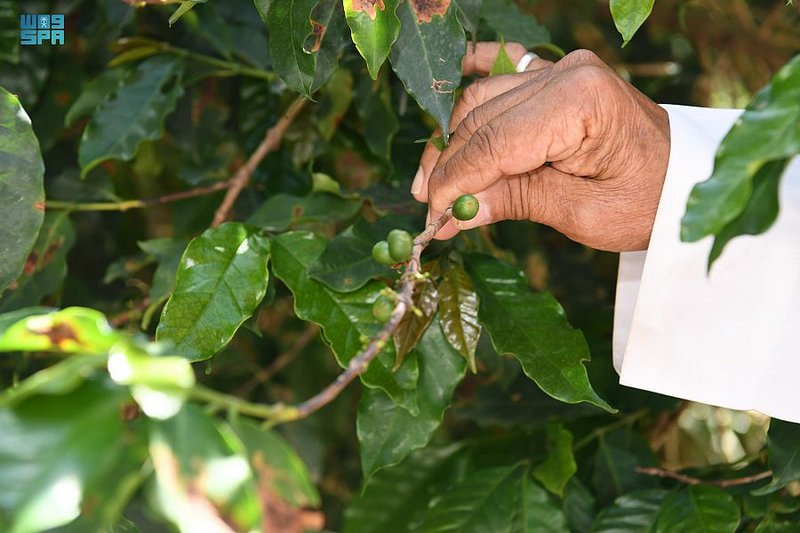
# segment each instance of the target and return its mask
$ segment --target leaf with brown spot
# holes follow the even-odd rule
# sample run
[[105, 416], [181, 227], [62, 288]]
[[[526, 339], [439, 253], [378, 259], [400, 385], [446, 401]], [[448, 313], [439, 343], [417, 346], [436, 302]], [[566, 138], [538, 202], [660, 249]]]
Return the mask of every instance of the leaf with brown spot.
[[0, 313], [38, 304], [45, 297], [58, 290], [66, 274], [67, 269], [66, 262], [67, 255], [75, 240], [74, 230], [67, 212], [46, 212], [43, 224], [33, 248], [26, 258], [22, 273], [0, 298]]
[[415, 347], [430, 324], [436, 312], [439, 295], [436, 285], [431, 279], [419, 285], [414, 296], [414, 302], [415, 310], [406, 314], [405, 318], [401, 322], [393, 336], [396, 348], [396, 358], [395, 369], [400, 367], [406, 355]]
[[365, 60], [372, 79], [377, 79], [381, 67], [385, 62], [400, 31], [400, 21], [396, 14], [398, 6], [403, 3], [399, 0], [344, 0], [344, 8], [347, 22], [351, 31], [352, 40], [360, 53]]
[[442, 279], [439, 285], [440, 295], [439, 306], [442, 328], [449, 343], [467, 360], [470, 369], [474, 374], [476, 370], [475, 354], [481, 331], [481, 326], [478, 320], [479, 300], [472, 280], [462, 266], [449, 260], [441, 269]]
[[408, 0], [417, 18], [420, 22], [427, 23], [431, 22], [434, 16], [444, 17], [446, 14], [451, 3], [451, 0]]

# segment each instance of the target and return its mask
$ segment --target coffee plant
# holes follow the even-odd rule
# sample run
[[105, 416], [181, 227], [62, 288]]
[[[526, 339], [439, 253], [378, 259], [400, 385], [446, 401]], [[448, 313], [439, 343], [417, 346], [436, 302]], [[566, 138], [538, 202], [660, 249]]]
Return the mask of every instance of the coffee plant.
[[[0, 356], [0, 529], [11, 532], [64, 531], [290, 532], [332, 530], [357, 533], [407, 531], [782, 532], [800, 529], [800, 427], [773, 419], [765, 445], [758, 419], [743, 413], [704, 411], [683, 401], [619, 387], [611, 365], [610, 340], [616, 257], [582, 248], [546, 228], [511, 221], [463, 233], [444, 243], [431, 238], [453, 216], [470, 220], [481, 207], [468, 195], [426, 226], [424, 209], [408, 193], [424, 141], [446, 144], [454, 100], [471, 79], [462, 79], [461, 61], [473, 41], [514, 42], [555, 61], [568, 49], [591, 45], [651, 97], [691, 102], [693, 82], [708, 78], [707, 54], [733, 53], [703, 32], [692, 33], [692, 22], [708, 13], [733, 26], [717, 2], [611, 0], [610, 6], [594, 1], [516, 3], [511, 0], [0, 0]], [[778, 214], [778, 183], [789, 159], [800, 152], [800, 70], [799, 9], [792, 2], [735, 0], [729, 7], [771, 26], [759, 42], [771, 64], [759, 71], [761, 90], [722, 144], [713, 177], [694, 189], [682, 224], [685, 241], [715, 235], [712, 262], [733, 237], [766, 231]], [[20, 14], [64, 13], [65, 45], [19, 46]], [[656, 58], [685, 64], [686, 71], [649, 74], [638, 63]], [[511, 72], [515, 66], [502, 46], [491, 74]], [[735, 458], [721, 453], [717, 431], [741, 450]], [[730, 82], [747, 95], [758, 88]]]

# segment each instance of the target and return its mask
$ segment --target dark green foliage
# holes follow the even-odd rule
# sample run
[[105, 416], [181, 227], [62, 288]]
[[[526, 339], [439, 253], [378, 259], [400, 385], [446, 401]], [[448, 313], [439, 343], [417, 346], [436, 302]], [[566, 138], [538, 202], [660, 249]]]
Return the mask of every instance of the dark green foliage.
[[[611, 366], [610, 345], [616, 260], [529, 223], [502, 223], [427, 246], [418, 265], [407, 262], [426, 215], [408, 192], [425, 138], [445, 149], [452, 110], [462, 84], [461, 63], [470, 39], [515, 42], [542, 53], [566, 48], [612, 41], [604, 55], [651, 97], [681, 86], [719, 50], [693, 50], [699, 41], [681, 33], [705, 3], [695, 2], [658, 31], [641, 31], [624, 51], [617, 50], [614, 23], [627, 43], [658, 3], [619, 1], [609, 3], [494, 0], [194, 0], [176, 3], [79, 0], [34, 8], [64, 11], [68, 27], [66, 46], [18, 47], [18, 3], [0, 1], [0, 341], [0, 531], [175, 531], [511, 532], [796, 531], [800, 520], [798, 426], [773, 419], [764, 451], [759, 418], [746, 416], [748, 430], [711, 427], [719, 412], [687, 420], [674, 402], [619, 387]], [[716, 235], [711, 260], [737, 235], [764, 233], [777, 216], [780, 176], [798, 147], [800, 64], [796, 57], [759, 95], [722, 145], [713, 178], [695, 189], [683, 225], [685, 239]], [[691, 483], [646, 474], [684, 448], [678, 465], [696, 464]], [[680, 61], [682, 76], [637, 80], [639, 62]], [[711, 447], [732, 437], [749, 455], [738, 465]], [[470, 220], [480, 211], [476, 197], [465, 194], [452, 207], [456, 219]], [[774, 13], [753, 22], [790, 20], [797, 7], [777, 2]], [[491, 74], [514, 75], [514, 62], [501, 50]], [[409, 309], [394, 331], [383, 331], [401, 301]], [[365, 349], [377, 357], [360, 372]], [[413, 295], [403, 294], [401, 282], [416, 284]], [[791, 45], [793, 32], [775, 34]], [[531, 12], [549, 17], [546, 27]]]

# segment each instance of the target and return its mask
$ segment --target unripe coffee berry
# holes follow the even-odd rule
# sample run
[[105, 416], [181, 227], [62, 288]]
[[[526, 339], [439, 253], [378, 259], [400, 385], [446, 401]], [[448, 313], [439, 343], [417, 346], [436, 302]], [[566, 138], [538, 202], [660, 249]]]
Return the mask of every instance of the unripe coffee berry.
[[476, 197], [470, 194], [466, 194], [459, 197], [453, 204], [452, 211], [455, 218], [462, 221], [472, 220], [477, 214], [479, 210], [479, 202]]
[[382, 323], [384, 323], [390, 319], [394, 311], [394, 307], [395, 305], [392, 299], [385, 295], [381, 295], [374, 301], [372, 309], [372, 313], [375, 319]]
[[392, 257], [389, 250], [389, 245], [387, 241], [380, 241], [374, 245], [372, 251], [372, 256], [375, 261], [381, 264], [388, 265], [393, 265], [395, 262]]
[[395, 229], [390, 232], [387, 239], [389, 253], [396, 262], [405, 262], [410, 258], [413, 246], [413, 239], [409, 233], [403, 230]]

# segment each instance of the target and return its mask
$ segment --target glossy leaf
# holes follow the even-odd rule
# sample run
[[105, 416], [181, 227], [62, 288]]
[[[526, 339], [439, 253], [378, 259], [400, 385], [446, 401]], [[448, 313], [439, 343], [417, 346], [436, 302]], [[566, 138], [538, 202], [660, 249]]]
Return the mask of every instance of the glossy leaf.
[[441, 423], [445, 411], [450, 404], [455, 388], [464, 376], [466, 366], [458, 353], [449, 346], [436, 321], [424, 333], [416, 351], [420, 373], [416, 393], [417, 415], [397, 405], [380, 390], [366, 390], [360, 403], [357, 421], [357, 433], [360, 445], [361, 464], [364, 478], [368, 480], [378, 470], [397, 464], [415, 450], [426, 446]]
[[316, 57], [316, 68], [311, 90], [312, 94], [327, 82], [338, 68], [338, 58], [341, 53], [350, 43], [350, 38], [344, 13], [342, 0], [317, 0], [316, 6], [311, 10], [310, 19], [312, 29], [305, 39], [302, 49], [307, 53], [313, 53]]
[[400, 31], [400, 21], [395, 13], [400, 0], [343, 0], [346, 19], [351, 31], [352, 40], [355, 44], [359, 52], [365, 60], [371, 77], [377, 79], [379, 71], [389, 55], [391, 49]]
[[[688, 201], [686, 212], [682, 220], [681, 239], [690, 242], [698, 241], [705, 236], [719, 234], [723, 228], [742, 213], [753, 198], [754, 177], [767, 162], [784, 160], [800, 152], [800, 54], [779, 71], [768, 86], [761, 90], [723, 140], [716, 156], [714, 172], [710, 178], [694, 187]], [[767, 208], [764, 216], [772, 216]]]
[[114, 331], [102, 313], [93, 309], [77, 307], [72, 307], [39, 315], [29, 316], [6, 328], [0, 335], [0, 351], [48, 351], [64, 353], [79, 353], [101, 355], [107, 354], [115, 344], [121, 341], [121, 335]]
[[395, 272], [389, 267], [378, 263], [372, 258], [371, 251], [375, 243], [386, 238], [387, 234], [393, 229], [397, 228], [413, 231], [413, 225], [408, 219], [395, 216], [383, 217], [371, 225], [364, 217], [334, 237], [319, 257], [314, 261], [309, 270], [311, 277], [340, 292], [349, 292], [362, 288], [370, 279], [382, 277], [392, 278]]
[[180, 81], [182, 63], [173, 57], [158, 56], [138, 63], [135, 73], [96, 109], [83, 134], [78, 153], [78, 160], [81, 167], [81, 176], [85, 176], [89, 171], [102, 162], [109, 159], [132, 160], [139, 145], [146, 140], [156, 140], [161, 136], [165, 118], [173, 111], [184, 90]]
[[182, 257], [176, 280], [176, 288], [163, 310], [156, 334], [158, 340], [172, 343], [177, 350], [192, 360], [209, 359], [227, 344], [240, 326], [253, 312], [265, 295], [268, 282], [269, 241], [254, 228], [238, 223], [227, 223], [215, 228], [209, 229], [190, 243]]
[[327, 224], [350, 219], [356, 215], [361, 207], [362, 201], [358, 199], [346, 198], [332, 193], [313, 193], [304, 197], [280, 193], [272, 196], [259, 206], [248, 219], [248, 223], [258, 226], [268, 231], [280, 232], [292, 228], [309, 224]]
[[424, 517], [428, 502], [444, 492], [459, 474], [459, 450], [463, 447], [455, 444], [445, 448], [421, 450], [412, 454], [398, 465], [378, 471], [366, 484], [361, 494], [355, 496], [346, 510], [343, 533], [381, 533], [408, 532], [417, 530]]
[[457, 531], [465, 533], [474, 532], [504, 532], [567, 531], [564, 515], [548, 498], [546, 491], [531, 480], [527, 468], [518, 465], [479, 470], [469, 474], [460, 482], [445, 493], [433, 504], [420, 531], [426, 533]]
[[105, 500], [116, 496], [124, 477], [117, 469], [127, 456], [138, 453], [134, 437], [124, 428], [120, 412], [128, 397], [123, 389], [88, 383], [73, 392], [62, 395], [34, 396], [17, 405], [0, 409], [0, 480], [5, 487], [16, 487], [0, 493], [0, 524], [4, 531], [27, 532], [48, 530], [72, 522], [82, 512], [90, 512]]
[[701, 533], [735, 533], [740, 521], [740, 510], [734, 499], [724, 491], [718, 488], [700, 485], [686, 487], [666, 498], [661, 506], [654, 529], [655, 533], [662, 533], [677, 531], [689, 531]]
[[610, 0], [610, 9], [616, 27], [623, 38], [623, 48], [629, 42], [640, 27], [650, 15], [654, 4], [654, 0]]
[[272, 3], [268, 13], [267, 23], [269, 30], [269, 37], [270, 53], [275, 71], [289, 87], [307, 96], [311, 96], [317, 62], [315, 54], [305, 52], [303, 46], [307, 36], [312, 30], [310, 19], [311, 12], [317, 2], [316, 0], [283, 0]]
[[756, 491], [755, 494], [762, 495], [774, 492], [784, 487], [789, 483], [800, 479], [800, 424], [795, 424], [775, 419], [771, 419], [768, 435], [768, 446], [770, 466], [773, 472], [773, 477], [770, 484]]
[[265, 485], [287, 503], [295, 507], [319, 507], [320, 497], [302, 460], [285, 439], [275, 432], [263, 428], [251, 421], [239, 418], [232, 421], [231, 426], [245, 447], [251, 468], [260, 484]]
[[66, 258], [75, 241], [74, 229], [67, 213], [63, 212], [48, 212], [45, 216], [42, 226], [33, 248], [27, 258], [21, 275], [0, 298], [0, 311], [7, 311], [33, 305], [39, 304], [44, 297], [58, 290], [67, 272]]
[[0, 203], [3, 207], [3, 216], [0, 220], [0, 295], [23, 271], [27, 265], [26, 261], [35, 242], [44, 217], [44, 190], [43, 186], [44, 164], [40, 152], [39, 143], [33, 131], [30, 118], [22, 107], [17, 97], [0, 87], [0, 126], [2, 130], [0, 137]]
[[397, 361], [395, 367], [399, 367], [407, 354], [416, 347], [423, 335], [429, 327], [437, 310], [439, 295], [436, 285], [432, 281], [428, 280], [418, 285], [413, 298], [415, 310], [406, 314], [393, 336], [397, 353]]
[[452, 261], [447, 261], [441, 269], [442, 280], [439, 284], [440, 297], [439, 306], [442, 328], [449, 342], [466, 360], [470, 369], [473, 373], [477, 373], [475, 355], [482, 328], [478, 320], [479, 306], [479, 300], [472, 280], [462, 266]]
[[768, 230], [777, 219], [779, 208], [779, 191], [780, 179], [788, 163], [788, 159], [767, 162], [753, 177], [753, 189], [751, 197], [744, 209], [737, 217], [723, 227], [715, 237], [709, 257], [709, 268], [720, 255], [729, 241], [740, 235], [758, 235]]
[[229, 520], [239, 530], [249, 531], [262, 521], [253, 476], [242, 445], [230, 428], [217, 422], [197, 406], [186, 404], [177, 415], [167, 420], [150, 420], [150, 456], [155, 474], [155, 499], [160, 511], [184, 533], [217, 529], [226, 531], [219, 526]]
[[391, 53], [391, 63], [394, 70], [403, 83], [407, 91], [423, 109], [432, 115], [440, 126], [445, 139], [449, 136], [451, 115], [454, 103], [454, 95], [461, 83], [461, 61], [466, 51], [465, 34], [457, 19], [457, 7], [451, 0], [443, 0], [436, 2], [427, 2], [423, 0], [408, 0], [398, 5], [397, 14], [401, 23], [401, 29]]
[[513, 0], [492, 0], [491, 5], [487, 4], [481, 12], [481, 16], [498, 35], [498, 41], [500, 36], [507, 42], [514, 42], [519, 43], [529, 49], [534, 48], [538, 45], [551, 42], [548, 30], [538, 22], [535, 17], [527, 13], [523, 13]]
[[546, 430], [546, 441], [548, 453], [546, 459], [533, 470], [533, 476], [549, 491], [559, 496], [563, 496], [565, 486], [578, 469], [572, 450], [573, 435], [559, 423], [549, 423]]
[[537, 383], [542, 390], [556, 399], [568, 403], [588, 402], [609, 411], [611, 407], [595, 393], [590, 384], [583, 362], [590, 359], [587, 346], [582, 334], [570, 326], [561, 307], [549, 293], [532, 293], [528, 288], [524, 275], [514, 267], [484, 255], [471, 255], [464, 261], [475, 284], [480, 300], [480, 319], [489, 332], [497, 353], [510, 354], [519, 360], [526, 375]]
[[659, 489], [644, 490], [632, 492], [619, 497], [614, 501], [613, 505], [603, 510], [598, 516], [592, 528], [592, 533], [651, 533], [662, 503], [667, 495], [667, 491]]
[[[274, 274], [286, 284], [295, 296], [295, 312], [299, 318], [319, 324], [322, 328], [324, 337], [331, 347], [338, 363], [343, 367], [361, 350], [365, 339], [372, 338], [382, 326], [372, 317], [372, 305], [385, 286], [377, 282], [371, 282], [357, 291], [345, 294], [334, 291], [309, 276], [309, 268], [325, 249], [325, 239], [308, 232], [291, 232], [275, 237], [272, 242]], [[362, 382], [368, 387], [381, 389], [389, 395], [394, 402], [413, 412], [417, 413], [415, 389], [419, 373], [416, 358], [408, 358], [397, 372], [392, 371], [395, 361], [394, 343], [389, 343], [361, 377]]]

